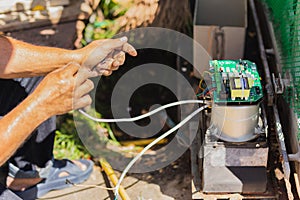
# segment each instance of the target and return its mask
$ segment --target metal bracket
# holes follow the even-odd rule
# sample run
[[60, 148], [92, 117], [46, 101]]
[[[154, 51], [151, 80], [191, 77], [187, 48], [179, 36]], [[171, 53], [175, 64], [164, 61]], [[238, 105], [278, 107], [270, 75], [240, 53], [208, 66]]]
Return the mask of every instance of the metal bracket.
[[294, 154], [288, 154], [288, 158], [290, 162], [291, 161], [300, 162], [300, 152], [298, 149], [298, 152]]
[[287, 87], [291, 86], [291, 82], [290, 79], [283, 79], [280, 73], [279, 73], [277, 78], [276, 78], [274, 73], [272, 73], [272, 80], [274, 88], [275, 94], [283, 94], [286, 87]]
[[215, 40], [216, 48], [215, 48], [216, 50], [215, 55], [214, 57], [218, 60], [224, 59], [225, 47], [225, 34], [224, 30], [220, 27], [216, 27], [218, 28], [215, 28]]

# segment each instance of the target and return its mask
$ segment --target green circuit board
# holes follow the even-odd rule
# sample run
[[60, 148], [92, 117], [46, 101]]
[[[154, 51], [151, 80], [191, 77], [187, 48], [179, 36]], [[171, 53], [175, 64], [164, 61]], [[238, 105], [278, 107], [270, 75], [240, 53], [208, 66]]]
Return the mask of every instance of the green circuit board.
[[213, 73], [212, 76], [212, 85], [215, 89], [213, 93], [213, 101], [216, 103], [253, 103], [261, 100], [263, 96], [263, 92], [261, 82], [261, 78], [257, 70], [256, 64], [247, 60], [211, 60], [209, 64], [210, 64], [210, 68]]

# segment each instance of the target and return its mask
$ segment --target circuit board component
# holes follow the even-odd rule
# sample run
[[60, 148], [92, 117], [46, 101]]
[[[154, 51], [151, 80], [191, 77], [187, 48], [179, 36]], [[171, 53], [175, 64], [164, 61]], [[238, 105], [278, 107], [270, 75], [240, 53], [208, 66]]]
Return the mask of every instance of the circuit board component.
[[247, 60], [211, 60], [210, 63], [210, 67], [213, 72], [212, 79], [212, 86], [216, 88], [213, 94], [215, 103], [251, 103], [256, 102], [262, 99], [263, 95], [262, 87], [259, 74], [257, 70], [256, 64]]

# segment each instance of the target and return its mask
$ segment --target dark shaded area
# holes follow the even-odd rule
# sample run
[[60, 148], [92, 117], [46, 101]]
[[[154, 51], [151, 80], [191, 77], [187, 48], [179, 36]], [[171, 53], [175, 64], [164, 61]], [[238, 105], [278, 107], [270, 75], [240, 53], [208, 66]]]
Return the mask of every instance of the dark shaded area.
[[[50, 159], [52, 159], [53, 144], [55, 133], [54, 135], [55, 127], [55, 118], [50, 118], [40, 125], [28, 138], [23, 144], [15, 153], [10, 159], [10, 162], [15, 165], [24, 170], [32, 170], [32, 164], [35, 164], [40, 167], [44, 167], [45, 163]], [[34, 78], [14, 79], [0, 79], [0, 116], [4, 116], [12, 110], [28, 96], [34, 89], [39, 83], [41, 79], [40, 77], [32, 77]]]
[[242, 192], [247, 193], [264, 193], [266, 190], [267, 181], [266, 168], [264, 167], [227, 167], [243, 184]]
[[[95, 106], [97, 111], [102, 114], [103, 118], [112, 118], [111, 106], [111, 101], [112, 93], [116, 84], [120, 78], [130, 70], [141, 65], [148, 63], [159, 63], [167, 66], [176, 70], [177, 66], [176, 60], [178, 55], [163, 50], [155, 49], [139, 49], [137, 57], [133, 57], [127, 56], [125, 63], [118, 71], [114, 72], [113, 76], [106, 77], [102, 77], [97, 85], [96, 95], [96, 101]], [[146, 84], [137, 89], [131, 96], [129, 107], [131, 117], [137, 116], [149, 111], [149, 109], [152, 105], [157, 104], [165, 105], [165, 104], [177, 101], [176, 94], [172, 93], [169, 89], [161, 85], [155, 84]], [[167, 108], [167, 113], [172, 119], [176, 124], [178, 121], [177, 117], [178, 113], [177, 111], [178, 107]], [[137, 124], [142, 125], [146, 125], [149, 123], [149, 119], [146, 119], [138, 121]], [[158, 118], [157, 119], [159, 123], [159, 116], [154, 114], [154, 118]], [[143, 77], [137, 75], [136, 79], [143, 79]], [[149, 77], [151, 74], [151, 69], [149, 69]], [[177, 82], [174, 82], [175, 87], [176, 86]], [[112, 105], [115, 106], [122, 106], [120, 105]], [[165, 79], [170, 78], [166, 76]]]
[[4, 116], [5, 115], [15, 107], [22, 101], [27, 97], [27, 94], [23, 87], [19, 84], [21, 83], [15, 81], [11, 79], [0, 79], [0, 86], [1, 84], [0, 91], [0, 116]]
[[32, 170], [32, 167], [30, 163], [35, 164], [40, 167], [44, 167], [45, 163], [46, 163], [50, 160], [49, 159], [53, 157], [53, 143], [55, 135], [55, 131], [46, 134], [41, 142], [38, 142], [41, 132], [39, 135], [37, 131], [34, 131], [28, 139], [24, 144], [24, 145], [20, 147], [12, 157], [11, 156], [10, 162], [16, 165], [17, 165], [24, 170]]
[[[166, 65], [172, 68], [176, 68], [176, 55], [172, 54], [172, 53], [157, 49], [138, 49], [138, 57], [133, 57], [127, 56], [124, 65], [120, 67], [118, 71], [114, 72], [113, 76], [106, 77], [102, 77], [97, 86], [96, 101], [96, 110], [98, 111], [106, 117], [113, 117], [110, 109], [111, 105], [110, 106], [111, 95], [114, 88], [119, 79], [126, 73], [135, 67], [148, 63], [158, 63]], [[166, 89], [162, 88], [164, 86], [157, 86], [151, 85], [153, 86], [145, 86], [144, 93], [138, 95], [144, 95], [142, 101], [140, 98], [138, 102], [133, 102], [135, 103], [144, 104], [146, 108], [150, 105], [147, 101], [153, 101], [166, 100], [170, 96], [170, 92], [166, 91]], [[163, 96], [159, 97], [157, 99], [152, 95], [157, 89], [162, 92]], [[133, 108], [132, 114], [140, 113], [141, 108], [137, 109], [138, 108]], [[175, 100], [171, 97], [168, 101]], [[152, 97], [151, 100], [146, 97]], [[144, 77], [136, 77], [139, 79]], [[135, 92], [139, 93], [138, 91]]]
[[[108, 187], [112, 188], [114, 186], [112, 186], [108, 177], [104, 171], [105, 170], [101, 171], [101, 173], [103, 177], [106, 187]], [[111, 200], [115, 198], [114, 193], [112, 190], [107, 190], [107, 191], [109, 195], [109, 197]]]

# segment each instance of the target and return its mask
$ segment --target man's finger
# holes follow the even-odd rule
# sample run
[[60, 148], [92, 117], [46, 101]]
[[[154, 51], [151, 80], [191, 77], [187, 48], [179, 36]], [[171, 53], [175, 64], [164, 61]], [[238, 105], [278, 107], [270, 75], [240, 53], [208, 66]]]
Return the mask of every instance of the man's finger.
[[88, 95], [86, 95], [78, 99], [74, 102], [73, 107], [74, 111], [76, 109], [82, 108], [88, 106], [92, 103], [92, 98]]
[[[123, 65], [125, 61], [126, 57], [125, 52], [121, 51], [116, 51], [113, 56], [114, 60], [118, 62], [118, 65]], [[117, 66], [115, 65], [114, 64], [116, 63], [113, 63], [114, 68], [115, 67]]]
[[110, 70], [102, 69], [104, 70], [99, 70], [98, 74], [99, 73], [101, 75], [106, 76], [110, 76], [113, 72], [114, 71]]
[[80, 98], [88, 93], [94, 89], [94, 85], [93, 81], [92, 81], [89, 79], [87, 79], [84, 83], [79, 86], [78, 87], [75, 91], [75, 98]]
[[130, 54], [132, 56], [137, 56], [137, 52], [133, 46], [128, 43], [125, 43], [122, 48], [122, 50], [126, 53]]
[[85, 67], [80, 67], [76, 75], [75, 74], [76, 82], [76, 86], [78, 86], [85, 82], [87, 79], [93, 76], [92, 72], [93, 74], [93, 72]]
[[109, 52], [113, 51], [112, 50], [120, 48], [127, 43], [128, 39], [127, 37], [121, 37], [121, 38], [106, 40], [108, 41], [104, 42], [102, 47], [108, 51]]
[[102, 73], [102, 75], [106, 76], [110, 76], [113, 72], [110, 70], [104, 70]]
[[114, 71], [118, 70], [120, 65], [119, 64], [116, 60], [115, 63], [114, 61], [112, 65], [114, 66], [110, 69], [113, 71]]
[[106, 59], [102, 62], [99, 63], [94, 70], [96, 70], [98, 73], [102, 74], [99, 72], [102, 70], [109, 70], [111, 68], [112, 64], [114, 61], [114, 59], [112, 58], [108, 58]]

